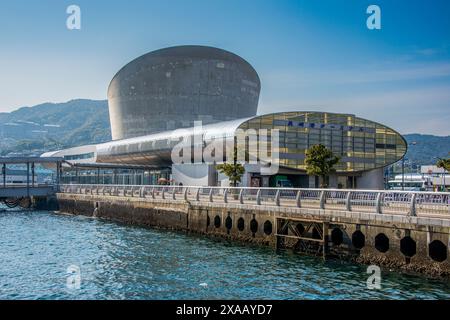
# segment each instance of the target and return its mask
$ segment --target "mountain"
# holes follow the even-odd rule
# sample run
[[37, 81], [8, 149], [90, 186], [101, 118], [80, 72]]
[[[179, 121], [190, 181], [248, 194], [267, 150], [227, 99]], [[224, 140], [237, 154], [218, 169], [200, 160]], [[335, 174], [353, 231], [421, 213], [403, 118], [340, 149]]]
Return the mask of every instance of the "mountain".
[[408, 143], [408, 151], [406, 156], [406, 160], [416, 165], [420, 165], [433, 164], [437, 161], [436, 157], [441, 158], [450, 158], [450, 136], [443, 137], [439, 136], [416, 134], [408, 134], [404, 136]]
[[[111, 140], [108, 104], [106, 100], [87, 100], [79, 99], [63, 103], [46, 103], [31, 107], [24, 107], [10, 113], [0, 113], [0, 155], [39, 155], [43, 152], [87, 144], [104, 142]], [[410, 146], [406, 157], [408, 166], [431, 164], [436, 162], [436, 157], [449, 157], [450, 147], [450, 136], [443, 137], [417, 134], [409, 134], [404, 136]]]
[[36, 154], [40, 154], [44, 151], [53, 150], [86, 144], [103, 142], [111, 140], [108, 105], [106, 100], [91, 100], [80, 99], [62, 103], [46, 103], [30, 107], [24, 107], [10, 113], [0, 113], [0, 155], [13, 155], [17, 153], [27, 155]]

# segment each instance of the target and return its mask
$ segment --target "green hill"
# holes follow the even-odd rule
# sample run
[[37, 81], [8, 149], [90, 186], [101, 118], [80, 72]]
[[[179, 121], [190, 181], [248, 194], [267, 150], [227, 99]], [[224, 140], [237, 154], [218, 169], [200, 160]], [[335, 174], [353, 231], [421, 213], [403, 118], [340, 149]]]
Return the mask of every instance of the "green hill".
[[415, 164], [419, 165], [432, 164], [436, 163], [436, 157], [443, 158], [450, 158], [450, 136], [443, 137], [430, 135], [414, 134], [409, 134], [404, 136], [408, 143], [408, 151], [406, 157], [406, 159]]
[[[80, 99], [62, 103], [46, 103], [31, 107], [24, 107], [10, 113], [0, 113], [0, 156], [15, 155], [39, 155], [43, 152], [87, 144], [105, 142], [111, 139], [108, 105], [106, 100], [87, 100]], [[404, 136], [410, 146], [406, 157], [409, 165], [419, 165], [436, 163], [436, 157], [449, 157], [450, 147], [450, 136], [442, 137], [430, 135], [410, 134]]]
[[108, 106], [106, 99], [100, 101], [79, 99], [63, 103], [46, 103], [31, 107], [24, 107], [10, 113], [0, 113], [0, 154], [4, 156], [17, 153], [26, 155], [35, 154], [40, 154], [44, 151], [53, 150], [91, 143], [98, 143], [111, 140]]

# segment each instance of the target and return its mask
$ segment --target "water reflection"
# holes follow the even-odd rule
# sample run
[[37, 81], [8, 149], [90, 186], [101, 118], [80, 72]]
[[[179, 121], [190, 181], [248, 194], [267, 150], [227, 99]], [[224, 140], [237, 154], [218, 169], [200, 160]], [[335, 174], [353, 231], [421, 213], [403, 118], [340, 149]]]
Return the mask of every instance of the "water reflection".
[[[178, 233], [133, 227], [82, 217], [57, 215], [46, 212], [30, 212], [12, 211], [0, 214], [0, 299], [7, 299], [377, 299], [381, 298], [396, 299], [450, 299], [450, 283], [433, 279], [382, 271], [382, 290], [368, 290], [366, 286], [367, 274], [364, 266], [334, 261], [323, 262], [321, 259], [293, 254], [289, 252], [276, 252], [270, 248], [262, 248], [247, 246]], [[66, 270], [72, 264], [81, 268], [81, 290], [69, 290], [66, 285], [68, 275]]]

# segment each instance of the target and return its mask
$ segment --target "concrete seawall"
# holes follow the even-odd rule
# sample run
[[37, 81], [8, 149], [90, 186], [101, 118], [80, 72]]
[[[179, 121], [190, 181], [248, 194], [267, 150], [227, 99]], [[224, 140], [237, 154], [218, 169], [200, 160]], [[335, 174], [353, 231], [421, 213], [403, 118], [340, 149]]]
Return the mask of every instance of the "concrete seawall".
[[76, 215], [94, 216], [102, 219], [135, 225], [177, 230], [221, 237], [231, 240], [267, 245], [279, 248], [288, 248], [298, 252], [354, 261], [367, 264], [372, 264], [400, 270], [438, 276], [450, 277], [449, 245], [450, 241], [450, 220], [407, 216], [304, 208], [248, 205], [192, 202], [181, 200], [158, 200], [127, 197], [75, 194], [57, 194], [59, 211]]

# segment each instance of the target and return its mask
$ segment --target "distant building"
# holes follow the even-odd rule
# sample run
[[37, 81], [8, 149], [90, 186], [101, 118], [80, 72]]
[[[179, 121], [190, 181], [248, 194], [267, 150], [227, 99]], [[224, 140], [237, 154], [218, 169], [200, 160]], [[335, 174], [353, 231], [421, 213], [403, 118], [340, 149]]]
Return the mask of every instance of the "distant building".
[[393, 180], [389, 180], [389, 189], [397, 190], [416, 191], [446, 191], [450, 189], [450, 173], [441, 168], [434, 165], [428, 165], [426, 166], [421, 166], [420, 173], [405, 173], [404, 176], [400, 175], [396, 175]]
[[[221, 137], [233, 141], [239, 137], [241, 131], [250, 132], [245, 144], [237, 151], [246, 157], [245, 172], [241, 185], [271, 187], [275, 186], [318, 187], [318, 178], [307, 176], [305, 163], [306, 151], [313, 145], [322, 144], [342, 158], [330, 180], [330, 187], [341, 188], [384, 189], [383, 171], [385, 167], [400, 160], [406, 153], [407, 143], [399, 133], [381, 124], [347, 114], [305, 111], [285, 112], [256, 116], [260, 87], [259, 77], [254, 69], [244, 60], [234, 54], [215, 48], [196, 46], [182, 46], [155, 51], [141, 57], [124, 67], [112, 80], [108, 93], [113, 141], [101, 144], [85, 146], [48, 153], [44, 156], [62, 156], [70, 163], [140, 165], [154, 168], [153, 175], [158, 175], [158, 171], [169, 174], [165, 178], [175, 184], [211, 186], [228, 184], [227, 178], [216, 172], [216, 165], [225, 159], [220, 159], [212, 163], [197, 158], [187, 162], [173, 163], [173, 151], [183, 138], [192, 138], [189, 148], [205, 151]], [[270, 147], [269, 155], [277, 154], [278, 171], [269, 173], [263, 168], [273, 165], [273, 161], [264, 161], [257, 156], [252, 159], [260, 160], [257, 164], [250, 162], [251, 157], [265, 147]], [[203, 121], [200, 133], [193, 127], [194, 121]], [[140, 182], [155, 183], [156, 179], [144, 179]], [[262, 140], [263, 132], [268, 132], [268, 136]], [[197, 135], [201, 140], [195, 142]], [[113, 182], [118, 180], [106, 179]]]

